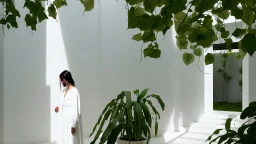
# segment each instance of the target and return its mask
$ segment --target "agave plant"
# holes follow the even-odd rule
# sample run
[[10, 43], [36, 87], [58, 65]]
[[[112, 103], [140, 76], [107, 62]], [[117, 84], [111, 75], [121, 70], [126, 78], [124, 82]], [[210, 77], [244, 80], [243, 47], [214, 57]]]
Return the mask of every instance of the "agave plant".
[[[95, 133], [96, 132], [94, 139], [90, 144], [94, 144], [99, 138], [101, 142], [98, 144], [103, 144], [107, 141], [107, 144], [114, 144], [119, 137], [121, 140], [132, 141], [138, 141], [147, 140], [147, 143], [149, 143], [151, 136], [151, 131], [152, 123], [154, 122], [155, 135], [157, 135], [158, 129], [158, 119], [160, 119], [160, 115], [150, 99], [152, 98], [156, 99], [160, 105], [162, 110], [164, 111], [165, 105], [160, 96], [155, 94], [147, 95], [148, 89], [144, 89], [141, 93], [138, 89], [134, 91], [134, 95], [136, 96], [136, 100], [132, 100], [132, 92], [128, 91], [122, 91], [117, 97], [107, 104], [94, 127], [90, 137]], [[103, 127], [106, 121], [109, 121], [107, 126], [103, 133]], [[96, 129], [99, 126], [97, 133]], [[100, 137], [101, 133], [102, 134], [101, 139]]]

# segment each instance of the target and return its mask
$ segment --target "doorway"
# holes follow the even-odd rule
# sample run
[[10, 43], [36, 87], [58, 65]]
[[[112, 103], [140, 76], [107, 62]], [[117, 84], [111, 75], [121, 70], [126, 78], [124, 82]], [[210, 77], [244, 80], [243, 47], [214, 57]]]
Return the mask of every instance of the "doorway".
[[212, 63], [213, 91], [213, 100], [213, 104], [212, 106], [213, 110], [220, 111], [224, 111], [241, 112], [242, 110], [242, 59], [240, 59], [238, 51], [238, 43], [236, 43], [238, 42], [232, 43], [232, 52], [228, 51], [228, 48], [227, 48], [225, 43], [221, 44], [214, 44], [213, 47], [213, 53], [215, 60], [213, 64]]

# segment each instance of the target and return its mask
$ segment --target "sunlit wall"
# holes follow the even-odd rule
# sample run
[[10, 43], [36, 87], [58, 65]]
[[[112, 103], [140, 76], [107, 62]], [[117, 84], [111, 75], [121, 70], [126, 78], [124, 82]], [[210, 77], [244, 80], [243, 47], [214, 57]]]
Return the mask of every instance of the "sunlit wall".
[[[68, 7], [61, 8], [58, 13], [57, 21], [49, 18], [49, 20], [38, 25], [36, 32], [31, 32], [30, 28], [27, 29], [23, 18], [19, 19], [19, 29], [6, 31], [6, 35], [4, 43], [4, 138], [4, 144], [20, 144], [35, 143], [51, 141], [58, 141], [59, 125], [60, 116], [54, 112], [54, 108], [59, 104], [60, 97], [59, 92], [59, 80], [58, 75], [62, 70], [67, 69], [71, 71], [81, 96], [83, 120], [84, 126], [84, 138], [88, 137], [93, 127], [105, 105], [112, 99], [116, 97], [122, 90], [129, 90], [150, 88], [150, 93], [155, 93], [161, 95], [166, 105], [165, 111], [161, 113], [161, 119], [159, 123], [159, 137], [168, 132], [181, 131], [182, 125], [189, 126], [191, 121], [194, 121], [204, 110], [204, 74], [199, 70], [204, 68], [202, 58], [197, 66], [197, 62], [189, 66], [185, 66], [182, 61], [182, 54], [177, 48], [175, 42], [175, 34], [172, 30], [164, 37], [159, 34], [158, 40], [162, 53], [161, 58], [157, 59], [141, 58], [141, 49], [142, 43], [131, 40], [131, 37], [139, 31], [133, 30], [127, 30], [127, 12], [124, 1], [106, 1], [96, 2], [96, 6], [94, 10], [83, 14], [83, 8], [79, 1], [76, 2], [68, 0]], [[17, 1], [16, 4], [23, 16], [28, 12], [23, 7], [24, 1]], [[157, 104], [156, 108], [161, 108]]]

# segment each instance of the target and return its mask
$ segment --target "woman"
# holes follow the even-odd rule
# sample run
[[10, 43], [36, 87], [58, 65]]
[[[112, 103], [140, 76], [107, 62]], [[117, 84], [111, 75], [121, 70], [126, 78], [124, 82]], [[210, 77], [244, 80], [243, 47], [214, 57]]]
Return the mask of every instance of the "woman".
[[59, 75], [60, 81], [61, 84], [63, 85], [64, 89], [61, 94], [62, 98], [61, 104], [54, 109], [57, 114], [60, 110], [61, 116], [61, 136], [60, 143], [58, 144], [83, 144], [83, 138], [82, 123], [82, 119], [80, 105], [80, 96], [78, 91], [76, 87], [75, 88], [75, 83], [70, 72], [66, 70]]

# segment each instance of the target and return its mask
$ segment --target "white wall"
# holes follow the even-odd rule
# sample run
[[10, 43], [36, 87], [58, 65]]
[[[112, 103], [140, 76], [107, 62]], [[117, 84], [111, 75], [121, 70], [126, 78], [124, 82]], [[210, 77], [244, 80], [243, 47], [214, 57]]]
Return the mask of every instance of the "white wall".
[[[26, 29], [23, 18], [20, 22], [20, 29], [7, 31], [4, 47], [4, 78], [5, 82], [4, 101], [5, 105], [4, 114], [4, 120], [5, 144], [23, 144], [58, 140], [59, 116], [53, 112], [54, 107], [59, 103], [59, 81], [58, 76], [61, 71], [65, 69], [69, 69], [73, 75], [80, 93], [83, 106], [84, 137], [88, 137], [98, 117], [106, 103], [117, 96], [122, 90], [129, 90], [150, 88], [150, 93], [155, 93], [161, 95], [166, 105], [166, 110], [160, 114], [162, 115], [159, 127], [159, 136], [168, 131], [179, 131], [183, 122], [186, 127], [200, 115], [204, 110], [204, 78], [196, 63], [188, 67], [183, 64], [181, 54], [182, 54], [177, 48], [175, 42], [175, 34], [169, 31], [164, 40], [160, 34], [158, 39], [162, 52], [162, 57], [159, 59], [151, 59], [145, 58], [140, 63], [141, 53], [141, 44], [130, 39], [137, 32], [134, 30], [127, 30], [127, 14], [124, 1], [107, 1], [96, 2], [96, 7], [93, 11], [83, 14], [83, 8], [80, 3], [68, 0], [68, 7], [61, 8], [59, 12], [58, 23], [52, 19], [39, 25], [36, 32], [32, 35], [30, 29]], [[16, 3], [24, 16], [23, 2]], [[199, 66], [203, 69], [202, 58]], [[179, 120], [183, 118], [184, 122]]]
[[[50, 104], [50, 90], [46, 83], [46, 23], [44, 22], [37, 26], [37, 31], [32, 34], [30, 29], [26, 27], [24, 20], [24, 16], [18, 22], [20, 28], [16, 30], [5, 30], [6, 34], [4, 45], [4, 111], [4, 144], [25, 144], [49, 141], [50, 137]], [[20, 11], [22, 16], [23, 16], [28, 12], [23, 9], [24, 1], [16, 1], [16, 5]]]
[[256, 101], [256, 96], [255, 98], [256, 91], [255, 87], [256, 81], [256, 79], [254, 75], [256, 71], [256, 57], [254, 53], [253, 57], [252, 57], [247, 54], [244, 59], [243, 62], [243, 109], [247, 107], [248, 106], [250, 102]]
[[[4, 142], [4, 37], [3, 32], [1, 27], [0, 30], [0, 144], [3, 144]], [[2, 17], [2, 15], [4, 11], [3, 12], [3, 8], [1, 4], [0, 6], [0, 20]], [[1, 24], [0, 26], [2, 26]]]
[[236, 57], [236, 53], [232, 53], [227, 59], [227, 73], [229, 73], [232, 77], [232, 78], [228, 84], [225, 83], [225, 88], [227, 88], [227, 89], [223, 89], [223, 85], [224, 81], [223, 77], [221, 73], [217, 72], [218, 70], [223, 68], [221, 63], [222, 59], [223, 61], [222, 54], [215, 54], [215, 61], [213, 65], [213, 78], [214, 88], [213, 86], [214, 92], [214, 102], [219, 102], [226, 101], [226, 92], [223, 97], [223, 91], [226, 91], [227, 90], [227, 101], [230, 102], [234, 102], [241, 101], [242, 99], [242, 88], [239, 86], [238, 81], [241, 80], [242, 76], [239, 72], [239, 70], [242, 65], [242, 60], [238, 60]]
[[[0, 144], [3, 144], [4, 142], [4, 37], [2, 29], [0, 29]], [[1, 15], [0, 17], [1, 20]], [[0, 8], [2, 8], [1, 6]], [[1, 11], [0, 13], [1, 14]]]

